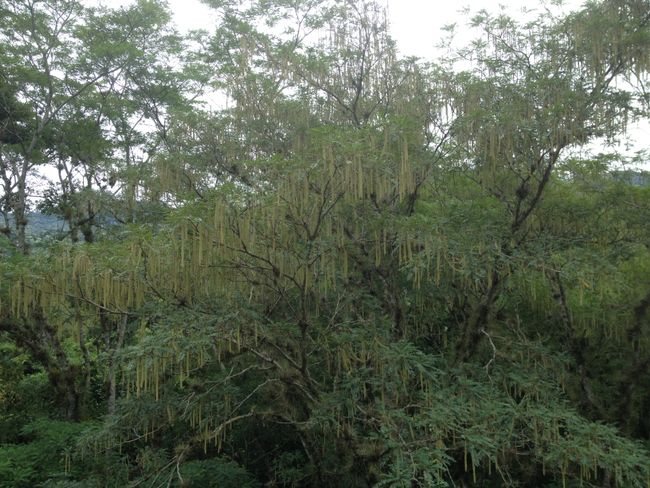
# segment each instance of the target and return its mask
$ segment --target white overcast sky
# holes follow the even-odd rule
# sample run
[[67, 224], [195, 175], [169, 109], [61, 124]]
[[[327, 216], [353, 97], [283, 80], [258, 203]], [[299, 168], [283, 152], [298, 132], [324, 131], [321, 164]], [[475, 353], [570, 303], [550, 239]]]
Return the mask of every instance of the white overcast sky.
[[[430, 60], [435, 59], [436, 47], [442, 36], [441, 28], [454, 22], [457, 26], [457, 40], [462, 43], [472, 37], [467, 28], [469, 17], [461, 12], [466, 6], [473, 14], [483, 9], [495, 12], [503, 7], [512, 17], [524, 16], [524, 10], [542, 9], [540, 0], [455, 0], [379, 0], [385, 2], [388, 12], [391, 34], [396, 41], [401, 55], [414, 56]], [[168, 0], [170, 7], [174, 14], [176, 24], [182, 30], [202, 28], [210, 31], [215, 21], [214, 11], [204, 5], [198, 0]], [[639, 150], [649, 148], [650, 134], [650, 124], [646, 121], [628, 127], [626, 142], [616, 149], [622, 153], [630, 155]], [[576, 10], [582, 6], [584, 0], [564, 0], [562, 11]], [[608, 150], [596, 143], [584, 149], [597, 152]], [[650, 161], [642, 166], [650, 170]]]
[[[378, 0], [387, 6], [392, 36], [396, 39], [400, 52], [404, 55], [431, 59], [434, 49], [441, 36], [441, 27], [451, 23], [457, 23], [461, 35], [464, 27], [469, 19], [459, 13], [465, 7], [469, 7], [473, 13], [481, 10], [496, 11], [502, 6], [513, 16], [520, 14], [524, 8], [531, 9], [540, 2], [536, 0], [504, 0], [498, 1], [488, 0]], [[183, 30], [203, 28], [209, 31], [215, 20], [214, 12], [198, 0], [166, 0], [174, 13], [176, 25]], [[576, 9], [582, 4], [582, 0], [564, 0], [563, 10]], [[127, 3], [127, 0], [103, 0], [103, 4], [108, 6], [117, 3]]]
[[[462, 43], [472, 37], [466, 27], [471, 16], [460, 14], [466, 6], [474, 13], [482, 9], [495, 12], [503, 7], [513, 17], [523, 16], [525, 9], [543, 9], [539, 0], [417, 0], [379, 0], [385, 3], [388, 12], [391, 34], [396, 41], [401, 54], [405, 56], [415, 56], [429, 60], [436, 59], [436, 46], [442, 36], [441, 27], [453, 23], [457, 24], [457, 40]], [[196, 0], [167, 0], [177, 26], [183, 31], [194, 29], [204, 29], [211, 31], [216, 21], [215, 11]], [[622, 146], [617, 148], [620, 152], [630, 154], [638, 150], [649, 148], [650, 134], [650, 123], [645, 121], [628, 128], [627, 141], [629, 147]], [[577, 10], [584, 2], [580, 0], [564, 0], [562, 11]], [[128, 4], [130, 0], [95, 0], [95, 2], [111, 7]], [[644, 167], [650, 169], [650, 161]], [[592, 145], [591, 150], [600, 151]]]

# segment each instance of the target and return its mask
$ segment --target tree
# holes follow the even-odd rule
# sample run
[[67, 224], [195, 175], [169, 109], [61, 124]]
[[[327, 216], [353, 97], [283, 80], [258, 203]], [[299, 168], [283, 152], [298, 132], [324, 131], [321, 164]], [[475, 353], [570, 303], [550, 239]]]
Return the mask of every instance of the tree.
[[[3, 89], [3, 136], [2, 157], [5, 228], [10, 235], [9, 214], [13, 217], [16, 231], [15, 244], [21, 253], [27, 253], [29, 246], [26, 236], [29, 185], [37, 183], [43, 172], [54, 171], [59, 179], [47, 189], [39, 207], [62, 218], [67, 224], [72, 241], [76, 242], [80, 231], [86, 243], [94, 241], [97, 226], [108, 221], [110, 209], [118, 218], [127, 204], [129, 216], [135, 212], [135, 201], [141, 174], [130, 169], [146, 141], [151, 152], [160, 142], [154, 134], [146, 135], [136, 126], [155, 117], [159, 125], [165, 123], [164, 104], [186, 102], [173, 85], [192, 82], [189, 77], [166, 80], [161, 74], [164, 69], [152, 61], [154, 56], [168, 54], [167, 63], [178, 53], [180, 40], [172, 30], [159, 30], [170, 20], [166, 12], [159, 4], [147, 2], [116, 11], [91, 11], [74, 2], [12, 2], [5, 7], [3, 35], [8, 42], [6, 53], [7, 82]], [[91, 360], [83, 324], [78, 325], [78, 347], [84, 361], [76, 365], [59, 340], [50, 321], [36, 312], [30, 320], [5, 323], [2, 328], [24, 347], [44, 366], [61, 402], [66, 404], [67, 418], [79, 418], [81, 398], [89, 389]], [[110, 45], [107, 40], [121, 37], [131, 41]], [[126, 154], [126, 168], [117, 162]], [[78, 375], [85, 376], [85, 385], [78, 384]], [[147, 94], [132, 94], [143, 86]], [[115, 188], [118, 178], [123, 184]], [[151, 76], [142, 66], [155, 73]]]
[[[223, 486], [595, 486], [644, 486], [650, 474], [647, 447], [647, 346], [648, 188], [631, 185], [608, 170], [612, 155], [584, 159], [571, 152], [596, 137], [619, 135], [629, 118], [645, 116], [646, 104], [634, 85], [621, 89], [618, 80], [646, 77], [650, 21], [647, 1], [598, 2], [564, 18], [542, 17], [523, 25], [504, 15], [479, 14], [473, 22], [483, 37], [472, 46], [473, 64], [463, 72], [454, 68], [468, 51], [437, 65], [398, 58], [381, 10], [374, 2], [214, 2], [223, 18], [204, 61], [215, 69], [212, 83], [227, 92], [233, 105], [213, 115], [170, 102], [188, 92], [179, 74], [145, 73], [115, 83], [126, 88], [112, 107], [125, 106], [110, 119], [129, 170], [142, 171], [128, 155], [129, 114], [153, 114], [158, 144], [143, 164], [150, 174], [130, 181], [144, 191], [114, 195], [130, 210], [147, 196], [166, 210], [161, 218], [130, 216], [131, 225], [82, 245], [70, 241], [3, 264], [1, 331], [51, 374], [50, 358], [18, 340], [46, 327], [74, 340], [92, 378], [107, 378], [109, 386], [98, 398], [110, 413], [77, 440], [89, 468], [68, 478], [103, 483], [108, 465], [137, 484], [195, 486], [217, 478]], [[86, 132], [81, 138], [61, 137], [57, 150], [67, 161], [98, 135]], [[90, 111], [69, 114], [76, 127], [85, 127]], [[62, 385], [61, 393], [74, 391], [75, 385]]]
[[42, 163], [47, 149], [46, 139], [50, 125], [67, 105], [91, 87], [102, 75], [76, 80], [60, 76], [68, 71], [67, 60], [74, 55], [74, 31], [77, 18], [81, 13], [81, 7], [75, 2], [52, 2], [13, 1], [3, 4], [1, 12], [3, 21], [0, 27], [4, 47], [2, 60], [6, 71], [5, 78], [20, 102], [29, 106], [31, 120], [24, 127], [25, 135], [11, 144], [3, 144], [3, 179], [5, 183], [5, 200], [9, 202], [14, 217], [16, 234], [16, 245], [24, 254], [29, 250], [26, 237], [28, 194], [28, 178], [32, 170]]

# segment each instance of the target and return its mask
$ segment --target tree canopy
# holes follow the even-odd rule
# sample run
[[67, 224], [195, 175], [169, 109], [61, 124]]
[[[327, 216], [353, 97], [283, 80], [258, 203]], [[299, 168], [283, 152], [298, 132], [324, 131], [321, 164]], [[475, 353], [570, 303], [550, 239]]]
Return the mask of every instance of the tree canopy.
[[[647, 487], [650, 479], [650, 177], [641, 169], [620, 169], [647, 160], [643, 150], [634, 157], [589, 150], [593, 142], [624, 140], [628, 124], [647, 119], [650, 58], [650, 3], [646, 0], [600, 0], [562, 16], [549, 9], [524, 19], [482, 11], [470, 18], [475, 40], [431, 60], [401, 57], [389, 33], [386, 11], [375, 0], [209, 0], [220, 19], [212, 32], [177, 33], [164, 2], [141, 0], [121, 8], [90, 7], [75, 0], [0, 0], [0, 163], [3, 224], [0, 247], [0, 487], [163, 486], [226, 487]], [[57, 218], [59, 231], [38, 234], [34, 211]], [[219, 109], [206, 109], [209, 97], [224, 100]]]

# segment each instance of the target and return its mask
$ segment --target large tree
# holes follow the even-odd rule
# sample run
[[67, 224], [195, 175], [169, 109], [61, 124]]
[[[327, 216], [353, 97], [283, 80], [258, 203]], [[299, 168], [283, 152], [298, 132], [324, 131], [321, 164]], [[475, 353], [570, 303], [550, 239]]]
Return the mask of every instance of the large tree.
[[[647, 115], [647, 102], [641, 89], [650, 56], [650, 6], [647, 1], [603, 1], [561, 18], [546, 15], [522, 24], [505, 15], [478, 14], [473, 21], [479, 40], [436, 64], [398, 57], [383, 11], [374, 1], [211, 2], [221, 15], [211, 44], [197, 53], [192, 69], [228, 98], [228, 107], [213, 114], [174, 101], [190, 92], [183, 74], [161, 66], [128, 64], [137, 76], [105, 78], [120, 88], [102, 117], [115, 135], [114, 167], [134, 187], [115, 194], [131, 224], [84, 245], [69, 241], [3, 264], [1, 324], [13, 359], [23, 351], [49, 375], [61, 407], [79, 383], [56, 383], [61, 358], [87, 370], [86, 397], [79, 397], [88, 418], [102, 418], [84, 436], [55, 424], [27, 424], [35, 446], [44, 439], [76, 438], [78, 451], [67, 451], [63, 477], [86, 482], [178, 486], [645, 486], [650, 475], [647, 446], [648, 367], [648, 187], [643, 177], [610, 170], [614, 156], [579, 157], [579, 149], [594, 139], [622, 137], [627, 120]], [[102, 134], [81, 130], [100, 110], [90, 102], [79, 112], [70, 100], [68, 119], [80, 137], [54, 136], [57, 157], [69, 162]], [[130, 157], [134, 113], [150, 117], [156, 128], [140, 137], [153, 142], [145, 162]], [[7, 121], [29, 117], [15, 91], [7, 90]], [[20, 371], [10, 366], [0, 380], [20, 402]], [[30, 346], [29, 337], [45, 337], [68, 357]], [[132, 212], [146, 201], [165, 211], [155, 214]], [[103, 31], [117, 37], [121, 31], [108, 16]], [[20, 444], [13, 442], [10, 459], [20, 467]], [[20, 470], [0, 466], [15, 484]], [[92, 381], [107, 384], [92, 396]]]

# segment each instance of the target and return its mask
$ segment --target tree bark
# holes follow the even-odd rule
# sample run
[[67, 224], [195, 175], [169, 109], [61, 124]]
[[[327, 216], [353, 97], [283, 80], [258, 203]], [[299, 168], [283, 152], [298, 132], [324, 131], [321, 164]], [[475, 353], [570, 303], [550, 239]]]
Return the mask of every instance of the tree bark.
[[81, 394], [78, 378], [82, 372], [79, 366], [71, 364], [54, 329], [42, 314], [35, 312], [29, 321], [14, 321], [5, 319], [0, 322], [0, 330], [9, 334], [14, 342], [29, 353], [32, 358], [43, 366], [48, 377], [49, 382], [55, 392], [55, 402], [61, 409], [66, 419], [75, 421], [80, 420]]

